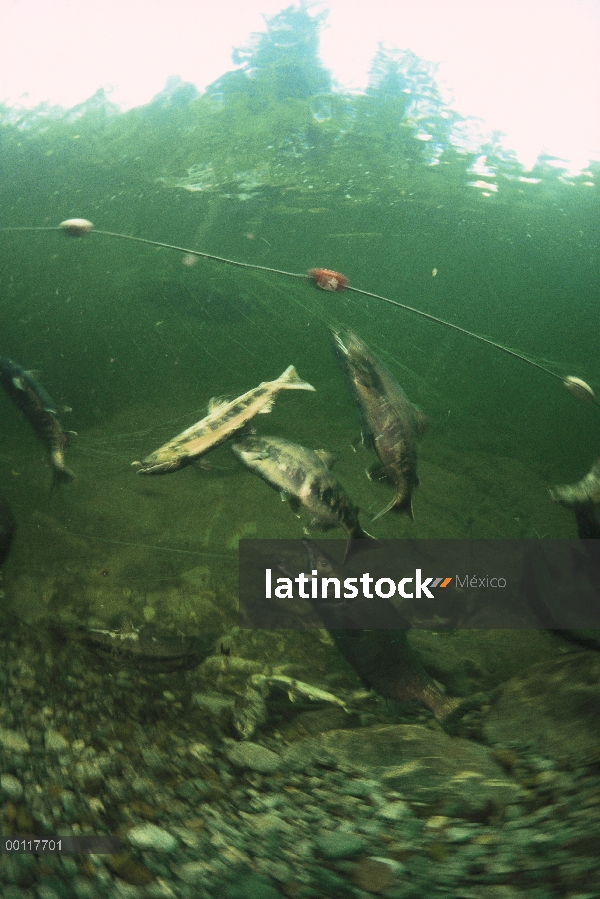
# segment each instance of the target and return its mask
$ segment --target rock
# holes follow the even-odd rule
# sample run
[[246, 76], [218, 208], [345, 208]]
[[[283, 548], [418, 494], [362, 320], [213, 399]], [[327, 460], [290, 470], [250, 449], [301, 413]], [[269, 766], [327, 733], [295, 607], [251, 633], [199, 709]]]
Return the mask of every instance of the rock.
[[346, 858], [354, 856], [365, 850], [367, 846], [367, 842], [364, 838], [357, 834], [345, 831], [322, 831], [314, 840], [317, 849], [324, 858], [331, 859], [335, 859]]
[[28, 741], [20, 734], [14, 731], [2, 728], [0, 728], [0, 744], [7, 750], [19, 753], [28, 753], [30, 748]]
[[177, 868], [177, 873], [178, 877], [188, 883], [197, 883], [201, 884], [205, 883], [211, 872], [210, 864], [203, 860], [186, 862]]
[[398, 821], [412, 814], [410, 807], [404, 802], [399, 800], [397, 801], [387, 803], [380, 807], [377, 813], [378, 815], [386, 820], [393, 821]]
[[354, 726], [357, 720], [357, 716], [351, 715], [342, 708], [333, 706], [315, 710], [308, 710], [298, 713], [283, 732], [283, 736], [286, 741], [290, 741], [330, 730]]
[[550, 631], [526, 629], [519, 630], [498, 628], [493, 630], [483, 629], [458, 630], [452, 633], [438, 632], [416, 629], [411, 630], [410, 641], [427, 671], [444, 685], [449, 692], [459, 695], [469, 695], [478, 691], [489, 691], [533, 664], [555, 658], [557, 653], [557, 641]]
[[227, 752], [227, 756], [234, 765], [240, 768], [246, 768], [259, 773], [268, 774], [272, 774], [276, 772], [280, 769], [282, 761], [279, 755], [265, 747], [261, 745], [248, 741], [231, 745]]
[[120, 854], [107, 857], [106, 863], [110, 870], [127, 883], [136, 886], [145, 886], [155, 880], [155, 875], [144, 865], [127, 853], [120, 853]]
[[359, 862], [351, 875], [352, 883], [361, 889], [373, 893], [381, 893], [398, 882], [406, 870], [405, 866], [391, 859], [374, 857], [365, 857]]
[[19, 801], [23, 795], [23, 787], [20, 781], [14, 776], [7, 773], [0, 775], [0, 788], [7, 797], [13, 801]]
[[288, 833], [293, 832], [293, 827], [286, 821], [274, 812], [268, 812], [264, 813], [253, 814], [241, 813], [252, 832], [261, 833], [279, 832]]
[[137, 848], [143, 850], [150, 850], [168, 852], [173, 852], [179, 845], [177, 839], [165, 830], [151, 823], [138, 825], [131, 829], [128, 833], [129, 842]]
[[484, 725], [484, 732], [489, 741], [505, 743], [516, 739], [532, 745], [532, 751], [558, 758], [580, 760], [599, 757], [600, 733], [600, 654], [591, 650], [567, 654], [532, 666], [503, 684]]
[[45, 747], [47, 751], [51, 751], [59, 753], [64, 752], [69, 748], [69, 743], [59, 732], [48, 728], [45, 733]]
[[522, 795], [522, 790], [493, 759], [489, 750], [481, 745], [418, 725], [392, 725], [351, 730], [332, 731], [294, 744], [296, 751], [301, 747], [308, 755], [315, 752], [315, 744], [333, 755], [338, 763], [364, 769], [367, 776], [378, 778], [386, 791], [396, 791], [407, 801], [416, 801], [438, 814], [486, 821], [490, 814], [518, 800]]
[[223, 895], [226, 899], [282, 899], [281, 894], [269, 881], [266, 877], [260, 875], [253, 872], [246, 874], [242, 874], [236, 883], [228, 885], [224, 890]]

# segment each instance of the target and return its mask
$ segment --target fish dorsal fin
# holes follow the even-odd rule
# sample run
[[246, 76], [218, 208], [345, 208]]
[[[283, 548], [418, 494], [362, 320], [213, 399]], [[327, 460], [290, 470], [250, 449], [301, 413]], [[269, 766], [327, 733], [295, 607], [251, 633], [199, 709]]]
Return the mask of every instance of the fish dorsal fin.
[[273, 407], [274, 403], [274, 397], [272, 396], [267, 399], [267, 400], [263, 406], [258, 410], [260, 414], [266, 414], [270, 413]]
[[414, 410], [416, 427], [417, 435], [420, 438], [424, 433], [429, 423], [429, 417], [419, 409], [413, 406]]
[[209, 400], [208, 407], [208, 414], [212, 413], [216, 411], [227, 404], [228, 401], [222, 397], [214, 397]]
[[325, 464], [328, 469], [332, 468], [336, 461], [336, 455], [333, 453], [322, 449], [318, 449], [320, 450], [315, 450], [315, 455]]
[[277, 380], [278, 385], [288, 389], [300, 389], [314, 391], [314, 387], [300, 378], [297, 373], [294, 366], [290, 365]]

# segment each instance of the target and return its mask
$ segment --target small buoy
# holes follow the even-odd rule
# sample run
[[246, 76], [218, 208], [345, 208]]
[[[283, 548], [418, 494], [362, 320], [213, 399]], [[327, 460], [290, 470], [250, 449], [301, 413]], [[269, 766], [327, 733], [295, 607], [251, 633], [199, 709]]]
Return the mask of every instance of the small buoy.
[[78, 237], [87, 234], [92, 230], [93, 226], [91, 221], [80, 218], [73, 218], [61, 222], [59, 227], [71, 236]]
[[324, 290], [333, 292], [336, 291], [341, 291], [348, 287], [349, 283], [349, 279], [342, 274], [334, 271], [320, 268], [314, 268], [307, 271], [307, 277], [313, 280], [318, 287]]
[[567, 376], [563, 382], [568, 391], [575, 397], [580, 400], [587, 403], [592, 403], [595, 399], [595, 395], [591, 387], [586, 382], [579, 378], [572, 376]]

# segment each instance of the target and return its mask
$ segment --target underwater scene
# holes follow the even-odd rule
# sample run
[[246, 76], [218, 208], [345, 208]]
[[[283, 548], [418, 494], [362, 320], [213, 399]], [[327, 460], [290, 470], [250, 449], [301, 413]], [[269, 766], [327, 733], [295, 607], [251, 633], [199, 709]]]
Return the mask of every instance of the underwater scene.
[[[576, 174], [548, 155], [528, 171], [499, 139], [446, 105], [436, 85], [434, 66], [411, 52], [381, 47], [361, 95], [336, 90], [318, 55], [322, 19], [301, 5], [280, 12], [234, 56], [235, 66], [203, 92], [176, 78], [150, 103], [123, 113], [101, 92], [69, 112], [47, 105], [28, 112], [0, 106], [0, 843], [0, 894], [8, 899], [127, 897], [259, 899], [463, 897], [467, 899], [589, 899], [600, 896], [600, 637], [597, 629], [557, 629], [535, 609], [517, 609], [507, 625], [484, 615], [457, 624], [416, 617], [394, 630], [311, 628], [264, 629], [239, 626], [238, 549], [240, 540], [305, 540], [306, 569], [349, 570], [383, 540], [549, 540], [600, 538], [600, 410], [593, 390], [600, 385], [598, 163]], [[586, 578], [600, 599], [599, 563], [592, 553]]]

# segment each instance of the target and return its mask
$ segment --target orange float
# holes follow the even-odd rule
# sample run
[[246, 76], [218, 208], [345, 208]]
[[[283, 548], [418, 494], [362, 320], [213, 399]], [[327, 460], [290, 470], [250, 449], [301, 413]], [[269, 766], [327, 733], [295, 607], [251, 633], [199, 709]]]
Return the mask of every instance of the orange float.
[[334, 271], [321, 268], [314, 268], [307, 271], [307, 277], [313, 280], [318, 287], [324, 290], [333, 292], [336, 291], [341, 291], [347, 288], [349, 284], [349, 279], [342, 274]]

